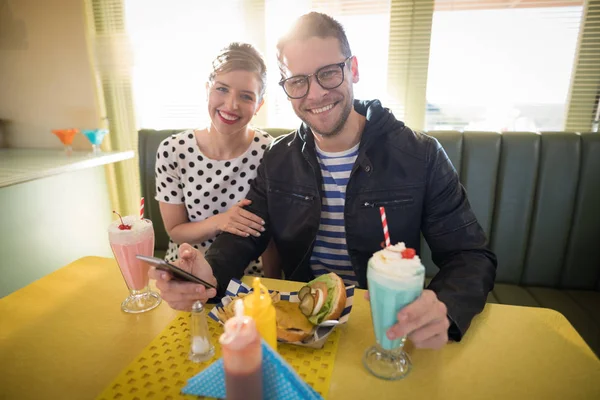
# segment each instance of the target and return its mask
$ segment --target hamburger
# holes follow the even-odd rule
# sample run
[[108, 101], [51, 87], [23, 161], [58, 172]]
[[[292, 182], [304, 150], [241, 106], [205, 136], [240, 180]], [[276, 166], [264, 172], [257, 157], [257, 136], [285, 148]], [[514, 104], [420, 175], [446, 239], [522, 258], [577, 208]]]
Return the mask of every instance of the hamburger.
[[311, 281], [298, 292], [298, 296], [300, 300], [300, 309], [312, 324], [317, 325], [327, 320], [335, 320], [339, 319], [345, 307], [346, 299], [346, 294], [345, 285], [342, 279], [334, 273], [328, 273], [317, 278]]
[[[301, 342], [312, 335], [316, 325], [328, 320], [335, 320], [339, 319], [346, 303], [346, 292], [343, 280], [333, 272], [322, 276], [311, 281], [298, 292], [300, 303], [281, 300], [279, 292], [271, 292], [271, 300], [276, 312], [276, 319], [277, 339], [288, 342]], [[234, 315], [233, 303], [235, 299], [245, 297], [246, 293], [241, 293], [224, 306], [216, 308], [216, 313], [219, 319], [223, 323]]]
[[300, 303], [281, 301], [274, 304], [276, 311], [277, 337], [282, 340], [290, 342], [301, 341], [312, 335], [315, 326], [327, 320], [336, 320], [340, 318], [346, 302], [346, 294], [345, 285], [342, 279], [333, 272], [316, 278], [300, 289], [298, 295]]
[[277, 339], [289, 342], [293, 342], [302, 341], [313, 334], [314, 326], [301, 311], [297, 303], [286, 301], [280, 301], [274, 304], [276, 312], [276, 319]]

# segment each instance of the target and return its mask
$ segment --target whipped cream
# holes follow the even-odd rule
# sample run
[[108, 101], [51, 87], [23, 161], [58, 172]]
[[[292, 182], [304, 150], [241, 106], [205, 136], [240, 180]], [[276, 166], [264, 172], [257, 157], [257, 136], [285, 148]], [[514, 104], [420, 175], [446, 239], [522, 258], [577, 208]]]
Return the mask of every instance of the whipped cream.
[[131, 226], [131, 229], [124, 230], [118, 229], [121, 224], [121, 220], [119, 217], [111, 223], [108, 228], [109, 239], [111, 243], [125, 245], [136, 243], [154, 234], [153, 229], [153, 225], [151, 221], [147, 219], [140, 219], [139, 216], [126, 216], [122, 218], [125, 225]]
[[379, 274], [391, 278], [409, 278], [424, 273], [424, 267], [421, 262], [419, 257], [415, 255], [412, 259], [403, 258], [401, 252], [407, 249], [403, 242], [399, 243], [385, 248], [373, 254], [371, 261], [371, 266]]

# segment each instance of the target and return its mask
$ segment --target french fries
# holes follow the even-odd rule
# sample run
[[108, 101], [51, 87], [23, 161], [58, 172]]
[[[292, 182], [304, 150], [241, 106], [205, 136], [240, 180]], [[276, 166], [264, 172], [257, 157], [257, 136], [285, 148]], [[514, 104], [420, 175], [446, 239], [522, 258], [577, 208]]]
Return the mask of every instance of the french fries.
[[[238, 299], [242, 299], [249, 294], [247, 293], [240, 293], [234, 297], [227, 297], [223, 298], [223, 307], [216, 307], [215, 312], [221, 323], [225, 323], [229, 319], [235, 315], [234, 306], [234, 301]], [[270, 294], [273, 304], [274, 304], [280, 301], [280, 295], [278, 291], [271, 291]]]

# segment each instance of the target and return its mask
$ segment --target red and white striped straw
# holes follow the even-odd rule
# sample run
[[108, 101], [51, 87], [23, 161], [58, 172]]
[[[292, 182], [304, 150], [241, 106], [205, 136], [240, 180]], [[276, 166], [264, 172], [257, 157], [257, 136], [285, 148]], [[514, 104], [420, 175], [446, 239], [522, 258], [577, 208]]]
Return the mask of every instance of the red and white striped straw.
[[385, 246], [387, 247], [391, 246], [391, 243], [388, 228], [386, 216], [384, 207], [380, 207], [381, 220], [382, 222], [383, 230], [385, 241]]
[[140, 206], [140, 218], [143, 219], [144, 217], [144, 197], [141, 197]]

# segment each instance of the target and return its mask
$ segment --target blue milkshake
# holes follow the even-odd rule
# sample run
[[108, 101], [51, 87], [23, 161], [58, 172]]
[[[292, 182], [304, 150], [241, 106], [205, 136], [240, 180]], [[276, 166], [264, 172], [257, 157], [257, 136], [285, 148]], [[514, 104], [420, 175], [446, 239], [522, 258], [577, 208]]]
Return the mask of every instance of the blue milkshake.
[[364, 359], [365, 366], [376, 376], [386, 379], [399, 379], [403, 377], [409, 372], [411, 364], [407, 354], [402, 349], [406, 338], [391, 340], [386, 335], [387, 330], [397, 323], [397, 313], [403, 308], [418, 298], [423, 290], [425, 269], [413, 249], [407, 249], [402, 242], [375, 253], [368, 263], [367, 277], [368, 281], [373, 325], [377, 344], [366, 351]]

